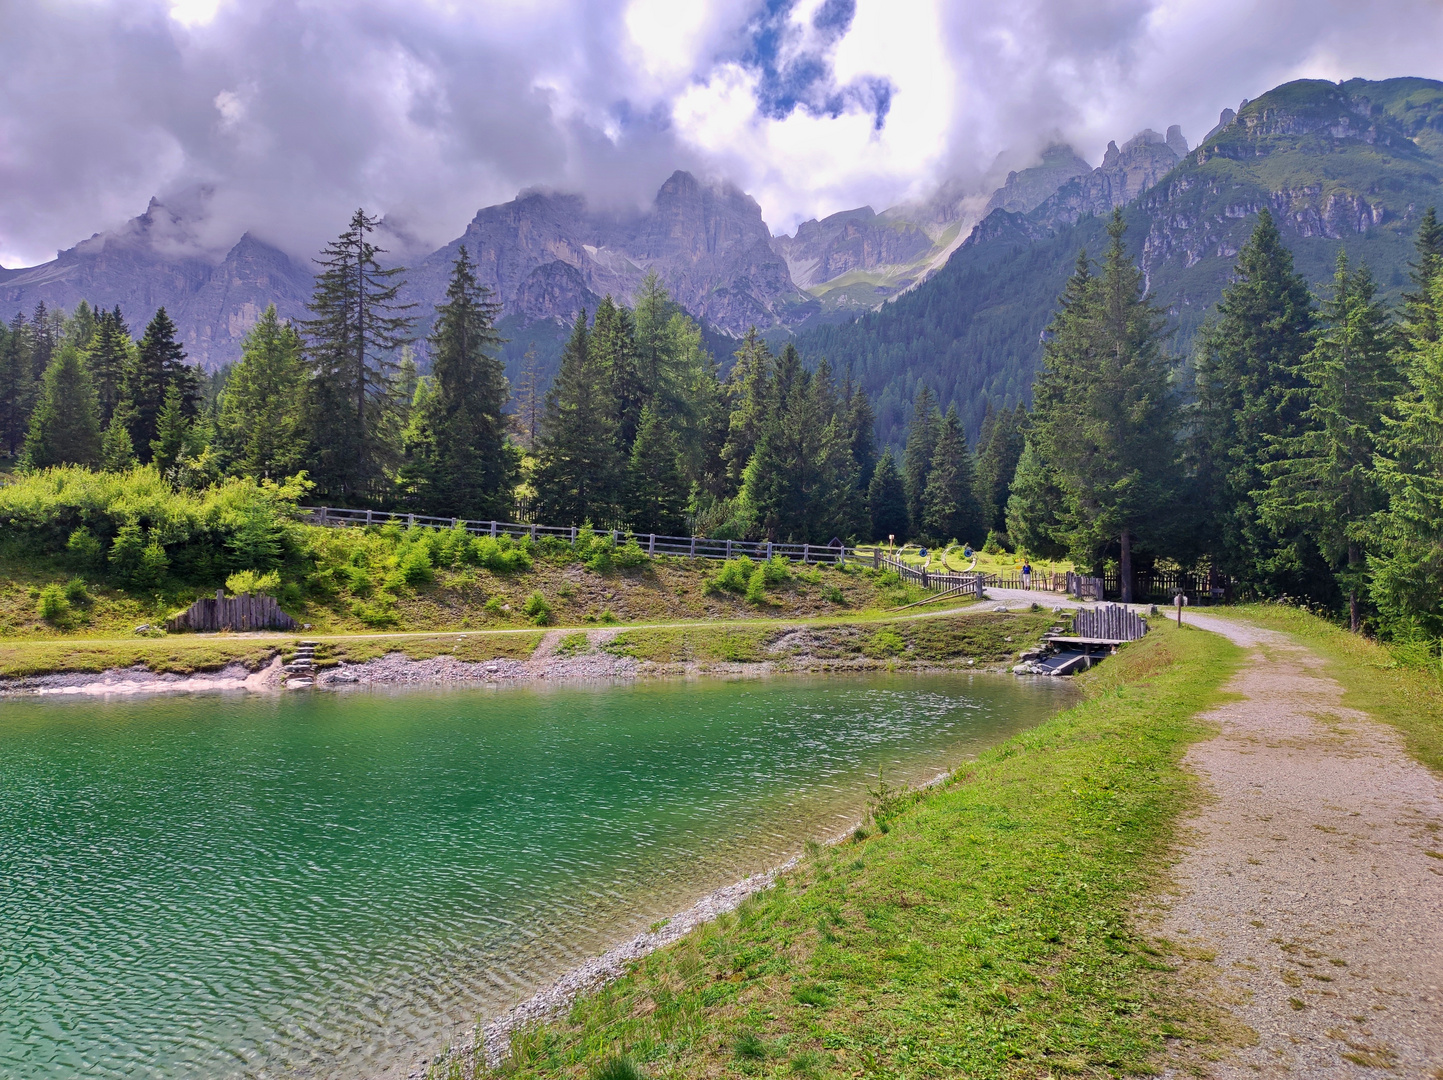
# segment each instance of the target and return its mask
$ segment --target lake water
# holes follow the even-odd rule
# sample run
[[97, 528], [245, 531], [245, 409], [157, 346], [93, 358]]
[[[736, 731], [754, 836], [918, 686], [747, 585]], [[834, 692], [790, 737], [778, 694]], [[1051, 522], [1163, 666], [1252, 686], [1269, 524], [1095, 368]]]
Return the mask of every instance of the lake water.
[[16, 1080], [84, 1074], [88, 1077], [367, 1076], [432, 1052], [483, 1014], [499, 1013], [562, 972], [719, 886], [787, 859], [808, 839], [835, 836], [861, 813], [880, 766], [889, 783], [924, 780], [1062, 708], [1068, 691], [1051, 683], [984, 675], [802, 677], [535, 689], [454, 689], [98, 700], [0, 699], [0, 1075]]

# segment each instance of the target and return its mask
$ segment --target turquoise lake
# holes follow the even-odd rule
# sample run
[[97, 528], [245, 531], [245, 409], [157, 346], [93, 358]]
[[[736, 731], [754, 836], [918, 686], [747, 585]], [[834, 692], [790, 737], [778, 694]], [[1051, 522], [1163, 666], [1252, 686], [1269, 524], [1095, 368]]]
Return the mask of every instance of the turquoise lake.
[[451, 689], [88, 700], [0, 698], [0, 1075], [9, 1078], [370, 1076], [432, 1053], [478, 1018], [503, 1011], [564, 971], [722, 885], [785, 861], [808, 840], [834, 837], [861, 814], [880, 767], [889, 783], [924, 781], [1066, 706], [1070, 691], [1054, 682], [983, 675], [783, 677], [545, 688]]

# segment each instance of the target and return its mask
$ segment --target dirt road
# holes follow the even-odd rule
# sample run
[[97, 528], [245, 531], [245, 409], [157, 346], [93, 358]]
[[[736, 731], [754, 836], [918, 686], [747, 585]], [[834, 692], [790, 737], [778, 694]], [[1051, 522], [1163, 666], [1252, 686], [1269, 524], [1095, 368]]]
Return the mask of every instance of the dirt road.
[[1242, 696], [1207, 715], [1221, 732], [1190, 750], [1185, 764], [1199, 775], [1212, 797], [1188, 823], [1189, 843], [1175, 874], [1179, 895], [1166, 899], [1159, 933], [1204, 955], [1213, 952], [1221, 995], [1240, 1020], [1257, 1033], [1257, 1042], [1209, 1069], [1217, 1078], [1273, 1076], [1342, 1077], [1379, 1076], [1443, 1078], [1443, 782], [1405, 753], [1396, 731], [1340, 704], [1342, 692], [1319, 657], [1280, 634], [1223, 618], [1190, 615], [1187, 621], [1224, 635], [1249, 650], [1249, 660], [1228, 689]]

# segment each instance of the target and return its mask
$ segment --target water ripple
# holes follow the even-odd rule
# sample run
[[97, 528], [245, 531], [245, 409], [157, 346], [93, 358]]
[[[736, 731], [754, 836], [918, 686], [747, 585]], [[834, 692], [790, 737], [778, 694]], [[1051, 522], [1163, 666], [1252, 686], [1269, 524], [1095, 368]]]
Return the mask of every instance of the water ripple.
[[367, 1073], [428, 1050], [480, 1013], [502, 1010], [579, 961], [711, 888], [785, 858], [806, 838], [833, 834], [856, 815], [880, 766], [892, 781], [922, 778], [1044, 717], [1064, 702], [1056, 688], [977, 677], [797, 679], [507, 691], [428, 691], [75, 702], [5, 700], [0, 713], [0, 1074], [20, 1080], [58, 1075], [257, 1078]]

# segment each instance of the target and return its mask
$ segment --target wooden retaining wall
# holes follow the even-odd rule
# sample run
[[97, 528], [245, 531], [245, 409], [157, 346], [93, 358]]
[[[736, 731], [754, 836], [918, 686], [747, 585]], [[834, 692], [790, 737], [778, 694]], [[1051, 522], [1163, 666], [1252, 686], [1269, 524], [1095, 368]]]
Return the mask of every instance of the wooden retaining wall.
[[1076, 637], [1113, 641], [1132, 641], [1140, 639], [1148, 631], [1146, 620], [1121, 605], [1104, 605], [1096, 608], [1078, 610], [1074, 617], [1072, 635]]
[[166, 621], [166, 629], [175, 632], [187, 630], [201, 632], [261, 630], [295, 630], [297, 623], [280, 608], [275, 598], [263, 593], [247, 594], [226, 599], [223, 590], [218, 590], [215, 598], [197, 600], [186, 611]]

